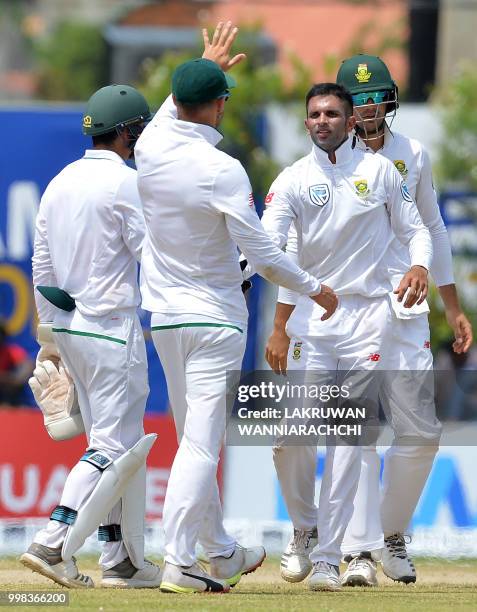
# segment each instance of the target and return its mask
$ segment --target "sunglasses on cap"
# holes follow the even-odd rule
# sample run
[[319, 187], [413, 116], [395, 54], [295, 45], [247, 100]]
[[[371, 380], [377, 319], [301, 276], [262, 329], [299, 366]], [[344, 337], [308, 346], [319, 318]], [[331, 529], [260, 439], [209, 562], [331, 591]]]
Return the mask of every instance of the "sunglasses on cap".
[[388, 96], [388, 91], [378, 91], [374, 92], [368, 92], [356, 94], [352, 95], [353, 105], [356, 106], [360, 106], [368, 104], [368, 100], [372, 100], [374, 104], [378, 104], [382, 103], [386, 101]]

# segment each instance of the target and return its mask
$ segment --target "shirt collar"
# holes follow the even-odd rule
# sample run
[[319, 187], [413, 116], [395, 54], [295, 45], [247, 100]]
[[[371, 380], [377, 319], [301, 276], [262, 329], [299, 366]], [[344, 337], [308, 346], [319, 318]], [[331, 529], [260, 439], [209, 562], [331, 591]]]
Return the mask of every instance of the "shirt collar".
[[172, 123], [174, 131], [189, 138], [204, 139], [214, 147], [223, 139], [223, 135], [217, 130], [211, 126], [177, 119], [170, 123]]
[[84, 156], [85, 159], [106, 159], [117, 162], [123, 164], [127, 163], [117, 154], [113, 151], [104, 149], [86, 149]]
[[347, 163], [352, 159], [353, 153], [352, 138], [348, 137], [335, 152], [336, 160], [336, 164], [333, 164], [328, 157], [328, 153], [323, 150], [319, 147], [313, 144], [312, 152], [315, 159], [321, 166], [328, 166], [330, 167], [343, 165]]

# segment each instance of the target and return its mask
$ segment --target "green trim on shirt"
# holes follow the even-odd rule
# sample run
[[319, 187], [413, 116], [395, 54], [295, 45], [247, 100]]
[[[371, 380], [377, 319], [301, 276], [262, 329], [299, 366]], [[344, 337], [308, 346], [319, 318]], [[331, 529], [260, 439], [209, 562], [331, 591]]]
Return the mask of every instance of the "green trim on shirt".
[[191, 323], [184, 323], [167, 325], [163, 325], [155, 326], [151, 327], [151, 331], [158, 331], [166, 329], [174, 329], [190, 327], [205, 327], [226, 328], [230, 328], [238, 331], [243, 334], [243, 330], [237, 326], [229, 324], [224, 324], [205, 322], [193, 322]]
[[52, 328], [52, 332], [59, 333], [66, 333], [72, 335], [76, 335], [80, 336], [89, 337], [106, 340], [118, 343], [122, 345], [126, 345], [128, 343], [124, 340], [105, 335], [87, 332], [73, 330], [62, 328]]

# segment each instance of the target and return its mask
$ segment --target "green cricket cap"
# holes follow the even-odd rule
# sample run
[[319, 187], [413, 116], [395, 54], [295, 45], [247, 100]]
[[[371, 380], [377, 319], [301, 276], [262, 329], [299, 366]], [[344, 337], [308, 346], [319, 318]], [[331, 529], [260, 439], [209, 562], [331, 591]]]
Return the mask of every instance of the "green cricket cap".
[[235, 80], [224, 72], [216, 63], [207, 59], [201, 58], [188, 61], [178, 66], [175, 70], [172, 76], [172, 92], [178, 102], [189, 104], [200, 104], [228, 95], [230, 89], [236, 86]]
[[339, 69], [336, 80], [337, 83], [343, 86], [352, 94], [384, 90], [394, 90], [396, 86], [386, 65], [379, 57], [371, 55], [359, 54], [343, 61]]

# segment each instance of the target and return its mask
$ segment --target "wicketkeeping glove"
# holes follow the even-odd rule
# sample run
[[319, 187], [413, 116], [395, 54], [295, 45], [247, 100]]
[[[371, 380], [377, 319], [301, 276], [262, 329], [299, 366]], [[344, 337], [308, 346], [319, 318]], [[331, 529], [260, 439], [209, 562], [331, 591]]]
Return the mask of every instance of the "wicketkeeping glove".
[[85, 430], [78, 404], [74, 383], [60, 360], [57, 365], [49, 360], [45, 360], [37, 364], [32, 376], [28, 382], [37, 403], [43, 414], [45, 426], [51, 438], [58, 440], [68, 439], [80, 434]]
[[60, 359], [59, 351], [56, 346], [51, 328], [52, 324], [41, 323], [38, 327], [38, 341], [41, 347], [36, 360], [36, 368], [28, 382], [37, 403], [43, 414], [45, 426], [51, 438], [58, 440], [69, 439], [85, 431], [77, 399], [74, 383]]

